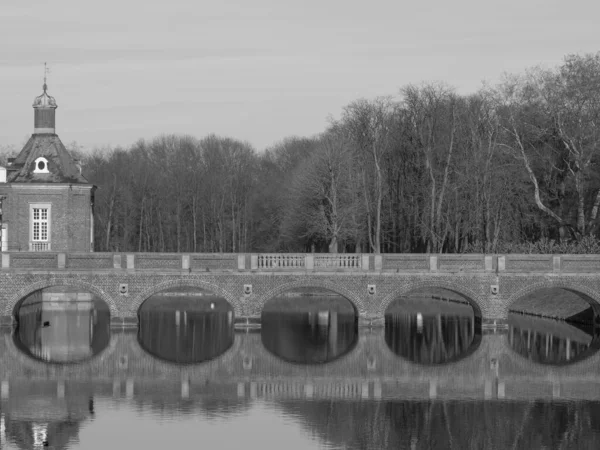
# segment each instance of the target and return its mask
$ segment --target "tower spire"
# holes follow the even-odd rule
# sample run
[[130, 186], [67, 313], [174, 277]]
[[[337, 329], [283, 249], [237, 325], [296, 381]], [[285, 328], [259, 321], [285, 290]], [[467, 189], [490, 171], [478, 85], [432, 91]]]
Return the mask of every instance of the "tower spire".
[[43, 92], [40, 96], [36, 97], [33, 104], [34, 112], [34, 134], [55, 134], [55, 111], [57, 107], [55, 99], [47, 94], [47, 75], [50, 71], [45, 61], [44, 63], [44, 77]]

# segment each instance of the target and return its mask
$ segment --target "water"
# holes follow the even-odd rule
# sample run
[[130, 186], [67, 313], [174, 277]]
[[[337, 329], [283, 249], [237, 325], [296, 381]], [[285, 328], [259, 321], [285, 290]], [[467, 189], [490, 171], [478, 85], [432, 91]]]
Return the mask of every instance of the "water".
[[[0, 449], [162, 449], [166, 448], [411, 449], [600, 448], [600, 391], [598, 337], [595, 327], [511, 314], [507, 331], [486, 332], [471, 308], [459, 299], [431, 302], [403, 298], [388, 309], [385, 328], [357, 328], [351, 304], [316, 296], [299, 305], [296, 297], [285, 297], [265, 307], [262, 331], [234, 333], [230, 306], [215, 296], [203, 295], [192, 301], [183, 295], [169, 298], [172, 308], [166, 308], [160, 298], [144, 304], [140, 312], [140, 329], [129, 331], [110, 330], [104, 306], [92, 298], [55, 300], [51, 308], [36, 306], [40, 298], [24, 302], [18, 329], [3, 329], [0, 335], [0, 379], [3, 383], [0, 404]], [[294, 302], [295, 310], [281, 308]]]

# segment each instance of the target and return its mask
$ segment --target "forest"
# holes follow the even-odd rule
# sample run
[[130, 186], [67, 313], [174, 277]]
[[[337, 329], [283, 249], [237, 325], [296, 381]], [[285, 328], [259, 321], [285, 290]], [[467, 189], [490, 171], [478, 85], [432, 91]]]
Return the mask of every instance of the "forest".
[[212, 135], [201, 138], [179, 135], [164, 135], [149, 140], [141, 139], [130, 147], [87, 151], [70, 148], [81, 159], [85, 177], [98, 187], [95, 194], [95, 250], [141, 252], [248, 252], [485, 253], [536, 252], [600, 253], [600, 173], [600, 53], [568, 56], [555, 68], [532, 68], [521, 74], [505, 75], [497, 85], [484, 85], [474, 94], [460, 95], [452, 87], [439, 83], [408, 84], [391, 96], [357, 100], [347, 105], [317, 137], [290, 137], [260, 152], [235, 138]]

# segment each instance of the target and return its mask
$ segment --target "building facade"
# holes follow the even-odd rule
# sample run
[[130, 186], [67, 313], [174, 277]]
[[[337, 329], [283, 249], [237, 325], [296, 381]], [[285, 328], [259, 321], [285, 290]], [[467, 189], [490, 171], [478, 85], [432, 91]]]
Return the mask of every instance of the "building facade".
[[17, 157], [9, 160], [7, 167], [0, 168], [0, 197], [2, 201], [2, 251], [69, 252], [93, 252], [93, 201], [95, 187], [82, 175], [80, 163], [71, 156], [56, 133], [56, 100], [47, 93], [47, 86], [44, 82], [43, 93], [34, 99], [34, 132]]

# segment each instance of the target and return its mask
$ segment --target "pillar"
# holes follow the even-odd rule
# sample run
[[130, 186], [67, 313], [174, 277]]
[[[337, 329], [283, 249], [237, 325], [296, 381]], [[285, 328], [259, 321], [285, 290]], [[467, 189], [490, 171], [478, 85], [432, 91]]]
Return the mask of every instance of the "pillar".
[[131, 378], [130, 378], [126, 380], [126, 397], [128, 398], [132, 398], [134, 394], [134, 380]]
[[437, 397], [437, 380], [430, 380], [429, 385], [429, 398], [433, 399]]
[[113, 397], [120, 397], [121, 391], [121, 384], [119, 379], [114, 379], [113, 382]]
[[181, 385], [181, 398], [185, 399], [189, 398], [189, 392], [190, 384], [189, 379], [183, 379]]
[[369, 397], [369, 389], [368, 382], [363, 382], [361, 386], [361, 398], [366, 399]]
[[238, 382], [237, 387], [237, 395], [240, 399], [241, 398], [245, 397], [245, 384], [242, 382]]
[[311, 398], [313, 397], [314, 389], [313, 385], [311, 384], [306, 384], [304, 387], [304, 393], [306, 398]]
[[59, 380], [57, 383], [57, 397], [60, 398], [64, 398], [65, 394], [65, 384], [64, 380]]
[[330, 311], [329, 319], [328, 342], [330, 350], [334, 351], [337, 349], [338, 337], [338, 316], [337, 311]]

